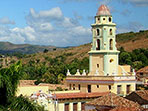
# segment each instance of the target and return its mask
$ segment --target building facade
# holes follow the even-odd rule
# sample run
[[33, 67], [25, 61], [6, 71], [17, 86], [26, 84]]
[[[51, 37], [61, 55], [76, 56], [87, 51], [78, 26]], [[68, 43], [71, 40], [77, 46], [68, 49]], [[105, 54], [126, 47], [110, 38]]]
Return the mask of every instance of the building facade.
[[135, 73], [134, 71], [131, 71], [131, 67], [128, 65], [121, 66], [118, 62], [118, 58], [119, 52], [116, 47], [116, 25], [117, 24], [113, 23], [113, 19], [111, 14], [109, 10], [106, 5], [101, 5], [95, 17], [95, 23], [91, 25], [92, 27], [92, 47], [90, 51], [88, 52], [89, 54], [89, 72], [90, 73], [86, 74], [85, 69], [81, 75], [78, 69], [76, 75], [71, 75], [69, 70], [67, 73], [67, 79], [66, 77], [67, 87], [69, 87], [69, 90], [80, 90], [80, 92], [90, 93], [95, 92], [108, 92], [110, 91], [114, 93], [119, 95], [124, 96], [133, 91], [135, 91], [135, 86], [136, 82]]

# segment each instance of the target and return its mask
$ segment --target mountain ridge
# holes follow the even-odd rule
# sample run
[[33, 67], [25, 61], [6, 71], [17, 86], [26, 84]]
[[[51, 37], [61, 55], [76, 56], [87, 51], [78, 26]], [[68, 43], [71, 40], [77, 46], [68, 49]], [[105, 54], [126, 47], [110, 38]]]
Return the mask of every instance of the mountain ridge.
[[[46, 49], [49, 51], [51, 51], [59, 49], [63, 49], [67, 50], [68, 48], [68, 50], [80, 48], [81, 46], [86, 50], [86, 48], [88, 48], [87, 51], [89, 51], [91, 47], [90, 43], [78, 46], [72, 47], [66, 46], [68, 47], [63, 47], [49, 46], [51, 45], [47, 46], [39, 45], [23, 44], [15, 44], [8, 42], [0, 42], [0, 53], [2, 54], [9, 53], [13, 53], [17, 52], [25, 54], [30, 54], [42, 52]], [[127, 51], [131, 51], [135, 49], [142, 48], [148, 48], [148, 30], [141, 30], [138, 32], [130, 32], [119, 34], [116, 35], [117, 47], [118, 48], [122, 47]], [[87, 47], [84, 47], [82, 46], [86, 46]]]

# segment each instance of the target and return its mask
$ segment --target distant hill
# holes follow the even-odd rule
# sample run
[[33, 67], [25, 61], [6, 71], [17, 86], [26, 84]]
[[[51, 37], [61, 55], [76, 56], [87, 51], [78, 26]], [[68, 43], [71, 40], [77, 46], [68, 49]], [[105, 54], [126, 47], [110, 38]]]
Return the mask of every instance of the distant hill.
[[[75, 47], [57, 48], [59, 47], [49, 46], [32, 45], [28, 44], [13, 44], [9, 42], [0, 42], [0, 53], [4, 54], [7, 53], [11, 53], [18, 52], [26, 54], [31, 54], [35, 53], [42, 52], [46, 49], [50, 51], [52, 51], [54, 49], [64, 49], [62, 50], [58, 50], [51, 53], [58, 55], [61, 53], [72, 53], [73, 57], [77, 57], [77, 56], [81, 58], [81, 55], [83, 59], [83, 56], [86, 57], [87, 53], [90, 49], [91, 47], [90, 43], [83, 45]], [[116, 38], [117, 44], [117, 48], [124, 47], [125, 50], [127, 51], [131, 51], [135, 49], [142, 48], [148, 48], [148, 30], [142, 31], [141, 29], [141, 31], [134, 33], [135, 32], [130, 32], [121, 34], [117, 34]]]
[[37, 45], [23, 44], [15, 44], [8, 42], [0, 42], [0, 53], [3, 54], [9, 53], [13, 53], [17, 52], [25, 54], [30, 54], [35, 53], [42, 52], [46, 49], [50, 51], [56, 48], [57, 47], [51, 46], [43, 46]]
[[[52, 57], [53, 58], [59, 56], [66, 56], [66, 58], [65, 62], [68, 63], [69, 63], [76, 58], [80, 59], [81, 61], [84, 57], [88, 57], [88, 51], [90, 51], [91, 47], [91, 43], [86, 44], [75, 47], [65, 48], [60, 50], [52, 51], [51, 51], [47, 53], [40, 53], [34, 54], [29, 56], [29, 58], [25, 58], [22, 60], [26, 63], [27, 61], [40, 59], [40, 62], [46, 62], [46, 58], [48, 57]], [[131, 51], [135, 49], [142, 48], [148, 48], [148, 31], [141, 31], [134, 33], [135, 32], [131, 32], [120, 34], [117, 35], [117, 48], [123, 47], [126, 51]]]

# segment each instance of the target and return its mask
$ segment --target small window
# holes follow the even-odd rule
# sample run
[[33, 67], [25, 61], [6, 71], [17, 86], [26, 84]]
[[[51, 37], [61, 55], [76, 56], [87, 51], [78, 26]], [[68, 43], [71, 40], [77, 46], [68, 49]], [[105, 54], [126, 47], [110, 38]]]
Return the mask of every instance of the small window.
[[77, 104], [78, 103], [73, 103], [73, 111], [77, 111], [78, 108], [76, 107], [78, 107]]
[[97, 64], [97, 68], [99, 68], [99, 64]]
[[97, 88], [99, 88], [99, 85], [97, 85]]
[[109, 18], [109, 22], [113, 21], [112, 20], [110, 16]]
[[65, 109], [64, 107], [65, 111], [69, 111], [69, 103], [65, 103]]
[[81, 111], [85, 111], [85, 102], [81, 102]]
[[110, 59], [110, 63], [114, 61], [114, 59]]
[[102, 19], [105, 20], [105, 18]]
[[121, 90], [122, 86], [121, 85], [117, 85], [117, 94], [121, 94]]
[[109, 90], [111, 90], [111, 85], [108, 86]]
[[81, 88], [80, 83], [78, 86], [79, 91]]
[[98, 18], [98, 21], [100, 21], [100, 18]]
[[69, 90], [71, 90], [71, 84], [69, 84]]
[[112, 29], [110, 29], [110, 35], [112, 35]]
[[110, 39], [109, 44], [109, 49], [112, 50], [113, 50], [113, 39]]
[[96, 50], [100, 50], [100, 41], [101, 40], [97, 39], [97, 45]]
[[100, 30], [98, 28], [97, 30], [97, 36], [101, 35], [100, 34]]
[[88, 93], [91, 93], [91, 85], [88, 85], [88, 87], [87, 85]]
[[126, 89], [126, 93], [129, 94], [130, 93], [130, 89], [131, 85], [127, 85]]
[[75, 90], [75, 84], [73, 84], [73, 90]]

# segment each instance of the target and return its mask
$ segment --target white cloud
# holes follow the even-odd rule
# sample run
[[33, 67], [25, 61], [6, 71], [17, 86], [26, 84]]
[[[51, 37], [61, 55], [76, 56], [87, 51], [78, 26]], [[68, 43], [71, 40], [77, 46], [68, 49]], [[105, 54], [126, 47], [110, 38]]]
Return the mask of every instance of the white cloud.
[[117, 28], [117, 33], [121, 33], [130, 32], [131, 31], [136, 32], [140, 30], [143, 30], [144, 28], [142, 24], [136, 21], [131, 21], [133, 22], [128, 22], [128, 23], [123, 25], [122, 23], [122, 25], [118, 25]]
[[120, 1], [132, 3], [133, 5], [140, 6], [148, 6], [148, 0], [122, 0]]
[[0, 19], [0, 24], [15, 24], [15, 22], [10, 20], [8, 17], [3, 17], [1, 18]]
[[45, 45], [64, 46], [73, 46], [82, 44], [87, 43], [91, 41], [91, 33], [90, 28], [86, 28], [82, 26], [73, 19], [68, 17], [65, 17], [59, 7], [57, 7], [49, 10], [41, 11], [37, 12], [32, 8], [29, 13], [26, 17], [26, 22], [28, 26], [21, 28], [15, 27], [17, 28], [10, 29], [7, 27], [0, 27], [0, 40], [3, 41], [7, 41], [15, 43], [23, 43], [36, 44]]

